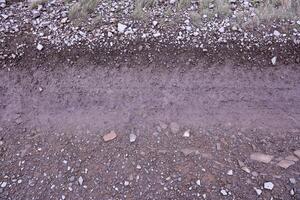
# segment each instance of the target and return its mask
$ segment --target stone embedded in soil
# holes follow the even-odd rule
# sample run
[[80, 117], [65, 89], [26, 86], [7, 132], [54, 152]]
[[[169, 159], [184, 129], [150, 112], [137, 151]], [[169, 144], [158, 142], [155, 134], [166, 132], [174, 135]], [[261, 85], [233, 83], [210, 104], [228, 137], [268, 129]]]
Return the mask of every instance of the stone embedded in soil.
[[295, 164], [295, 162], [290, 160], [284, 160], [286, 159], [282, 160], [281, 160], [277, 165], [282, 168], [286, 169]]
[[229, 170], [227, 173], [227, 175], [232, 176], [233, 174], [233, 170]]
[[296, 155], [299, 159], [300, 157], [300, 150], [296, 150], [295, 152], [294, 150], [294, 155]]
[[268, 163], [273, 159], [273, 156], [261, 153], [253, 153], [250, 155], [250, 159], [254, 160], [259, 162]]
[[183, 137], [187, 137], [185, 138], [190, 137], [190, 130], [188, 130], [184, 132]]
[[1, 184], [1, 188], [5, 188], [7, 186], [7, 182], [2, 182]]
[[78, 179], [79, 185], [82, 185], [83, 183], [83, 179], [81, 175]]
[[174, 134], [178, 133], [180, 129], [178, 124], [175, 122], [171, 122], [170, 125], [171, 132]]
[[275, 65], [276, 65], [277, 57], [275, 55], [271, 60], [272, 64]]
[[40, 52], [43, 48], [43, 45], [42, 45], [39, 43], [38, 43], [37, 48]]
[[262, 194], [262, 190], [258, 188], [254, 187], [254, 189], [258, 196]]
[[117, 28], [118, 32], [120, 33], [124, 33], [127, 27], [127, 26], [121, 23], [118, 23]]
[[295, 184], [296, 184], [296, 179], [294, 178], [289, 178], [290, 183]]
[[103, 136], [103, 139], [105, 142], [110, 141], [116, 138], [117, 136], [117, 134], [113, 131], [111, 131], [111, 132]]
[[275, 30], [274, 31], [273, 33], [275, 37], [276, 35], [277, 37], [281, 35], [279, 31]]
[[197, 180], [196, 183], [199, 187], [201, 185], [201, 181], [199, 180]]
[[296, 156], [292, 155], [288, 156], [284, 159], [286, 160], [295, 161], [293, 162], [298, 162], [299, 160]]
[[228, 194], [226, 190], [222, 189], [220, 192], [223, 196], [227, 196]]
[[136, 135], [131, 133], [129, 136], [130, 143], [132, 143], [136, 141], [137, 136]]
[[272, 190], [274, 186], [275, 185], [271, 182], [265, 182], [264, 184], [264, 188], [268, 190]]

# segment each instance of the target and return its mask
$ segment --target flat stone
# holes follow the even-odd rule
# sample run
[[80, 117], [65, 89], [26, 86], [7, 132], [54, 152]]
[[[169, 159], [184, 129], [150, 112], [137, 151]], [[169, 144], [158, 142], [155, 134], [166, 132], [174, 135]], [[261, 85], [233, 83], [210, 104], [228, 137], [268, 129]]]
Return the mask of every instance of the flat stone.
[[229, 170], [227, 173], [227, 175], [232, 176], [233, 174], [233, 170]]
[[171, 132], [174, 134], [178, 133], [180, 129], [178, 124], [175, 122], [171, 122], [170, 125]]
[[282, 160], [277, 164], [278, 166], [283, 168], [286, 169], [291, 166], [295, 164], [295, 162], [290, 160], [284, 160], [286, 159]]
[[275, 30], [273, 33], [275, 37], [276, 36], [277, 37], [281, 35], [279, 31]]
[[254, 160], [259, 162], [268, 163], [273, 159], [273, 156], [261, 153], [254, 153], [250, 155], [250, 159]]
[[299, 159], [300, 157], [300, 150], [296, 150], [295, 152], [294, 150], [294, 155], [296, 155]]
[[275, 185], [271, 182], [265, 182], [264, 184], [264, 188], [268, 190], [272, 190], [274, 186]]
[[43, 48], [43, 45], [42, 45], [39, 43], [38, 43], [37, 48], [40, 52]]
[[298, 162], [299, 160], [296, 156], [292, 155], [288, 156], [284, 159], [286, 160], [295, 161], [293, 162]]
[[1, 188], [5, 188], [7, 186], [7, 182], [2, 182], [1, 184]]
[[103, 140], [106, 142], [110, 141], [116, 138], [117, 136], [117, 134], [113, 131], [111, 131], [111, 132], [103, 136]]

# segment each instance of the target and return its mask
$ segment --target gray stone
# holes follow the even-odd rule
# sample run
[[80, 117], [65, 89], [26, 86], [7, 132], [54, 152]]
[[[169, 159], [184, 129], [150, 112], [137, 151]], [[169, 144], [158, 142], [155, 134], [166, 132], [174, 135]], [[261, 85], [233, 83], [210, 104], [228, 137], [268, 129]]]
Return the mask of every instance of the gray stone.
[[171, 122], [170, 125], [171, 132], [174, 134], [178, 133], [180, 129], [178, 124], [175, 122]]
[[136, 141], [137, 136], [136, 135], [131, 133], [129, 136], [130, 143], [132, 143]]
[[118, 23], [117, 28], [118, 32], [120, 33], [124, 33], [127, 27], [127, 26], [121, 23]]
[[274, 186], [275, 185], [271, 182], [265, 182], [264, 184], [264, 188], [268, 190], [272, 190]]
[[282, 168], [286, 169], [291, 166], [295, 164], [295, 162], [290, 160], [284, 160], [286, 159], [282, 160], [276, 165]]
[[273, 159], [273, 156], [261, 153], [254, 153], [250, 155], [250, 159], [254, 160], [259, 162], [268, 163]]

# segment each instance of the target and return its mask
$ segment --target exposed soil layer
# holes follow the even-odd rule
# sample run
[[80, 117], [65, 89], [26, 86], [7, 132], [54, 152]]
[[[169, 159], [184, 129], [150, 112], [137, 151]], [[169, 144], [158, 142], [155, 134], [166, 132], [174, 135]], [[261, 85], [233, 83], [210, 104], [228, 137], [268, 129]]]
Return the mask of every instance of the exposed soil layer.
[[[300, 165], [295, 151], [300, 149], [300, 66], [294, 63], [272, 66], [266, 63], [253, 65], [223, 58], [218, 63], [208, 57], [202, 57], [194, 52], [170, 50], [152, 53], [145, 51], [120, 55], [112, 54], [95, 58], [97, 54], [74, 54], [66, 59], [55, 56], [49, 57], [42, 55], [25, 57], [13, 63], [5, 63], [0, 71], [0, 160], [0, 198], [6, 199], [211, 199], [300, 199]], [[272, 155], [271, 161], [264, 163], [250, 159], [250, 155], [255, 152]], [[277, 164], [288, 156], [293, 156], [294, 160], [286, 170]], [[116, 139], [106, 142], [101, 137], [112, 130], [118, 134]], [[271, 191], [262, 187], [269, 181], [275, 185]], [[137, 135], [136, 140], [130, 144], [129, 133]], [[262, 193], [258, 194], [254, 188], [261, 189]], [[189, 129], [190, 135], [183, 136]]]

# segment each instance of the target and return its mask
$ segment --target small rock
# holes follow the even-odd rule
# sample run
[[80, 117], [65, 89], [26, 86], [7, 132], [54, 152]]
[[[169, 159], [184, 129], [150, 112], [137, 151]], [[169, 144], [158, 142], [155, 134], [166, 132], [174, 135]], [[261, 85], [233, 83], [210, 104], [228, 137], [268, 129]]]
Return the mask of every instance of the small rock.
[[273, 35], [277, 37], [281, 35], [279, 31], [275, 30], [274, 30], [273, 34], [275, 34]]
[[227, 175], [232, 176], [233, 174], [233, 170], [229, 170], [227, 173]]
[[297, 150], [293, 152], [295, 156], [296, 155], [299, 159], [300, 157], [300, 150]]
[[295, 163], [294, 161], [286, 160], [282, 160], [276, 165], [285, 169], [286, 169], [292, 165], [296, 164]]
[[271, 60], [272, 64], [275, 65], [276, 65], [277, 57], [275, 55]]
[[256, 190], [257, 195], [261, 195], [262, 194], [262, 190], [255, 187], [254, 188], [255, 192]]
[[127, 26], [121, 23], [118, 23], [117, 28], [118, 32], [120, 33], [124, 33], [127, 27]]
[[38, 43], [37, 48], [40, 52], [43, 48], [43, 45], [42, 45], [39, 43]]
[[228, 194], [226, 190], [222, 189], [220, 192], [223, 196], [227, 196]]
[[296, 184], [296, 179], [294, 178], [289, 178], [290, 183], [295, 184]]
[[250, 159], [254, 160], [259, 162], [268, 163], [273, 159], [273, 156], [261, 153], [254, 153], [250, 155]]
[[68, 18], [66, 17], [62, 19], [61, 18], [61, 23], [63, 23], [63, 24], [67, 22], [68, 20]]
[[135, 142], [137, 137], [136, 135], [131, 133], [129, 136], [130, 142], [131, 143]]
[[159, 23], [157, 21], [153, 21], [152, 23], [154, 27]]
[[158, 37], [162, 35], [158, 32], [157, 32], [153, 34], [154, 37]]
[[84, 184], [83, 183], [83, 179], [81, 175], [78, 179], [79, 186], [80, 185]]
[[113, 131], [111, 131], [111, 132], [103, 136], [103, 139], [105, 142], [110, 141], [116, 138], [117, 136], [117, 134]]
[[295, 193], [294, 189], [291, 189], [290, 191], [290, 195], [293, 196], [295, 195]]
[[129, 185], [129, 181], [124, 181], [124, 185], [127, 186]]
[[201, 185], [201, 181], [199, 180], [197, 180], [196, 183], [199, 187]]
[[183, 137], [190, 137], [190, 130], [188, 130], [184, 132]]
[[178, 124], [174, 122], [171, 122], [170, 125], [171, 132], [174, 134], [178, 133], [180, 129]]
[[170, 4], [175, 4], [177, 0], [170, 0]]
[[7, 182], [2, 182], [1, 184], [1, 188], [5, 188], [7, 186]]
[[247, 167], [245, 166], [244, 165], [241, 169], [247, 173], [251, 173], [251, 170]]
[[65, 195], [62, 195], [61, 199], [62, 197], [62, 200], [66, 199], [65, 198]]
[[136, 166], [137, 169], [141, 169], [141, 166], [139, 165]]
[[274, 186], [275, 185], [271, 182], [265, 182], [264, 184], [264, 188], [268, 190], [272, 190]]
[[225, 32], [225, 28], [224, 27], [220, 27], [222, 28], [218, 28], [220, 29], [218, 30], [220, 33], [224, 33]]

